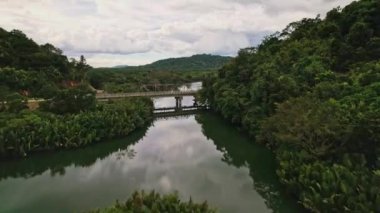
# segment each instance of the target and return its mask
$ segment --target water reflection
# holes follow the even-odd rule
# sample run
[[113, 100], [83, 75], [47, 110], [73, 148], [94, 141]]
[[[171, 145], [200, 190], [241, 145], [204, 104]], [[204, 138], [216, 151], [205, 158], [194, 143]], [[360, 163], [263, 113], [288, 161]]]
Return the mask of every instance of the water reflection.
[[129, 148], [129, 146], [135, 144], [140, 139], [144, 137], [148, 128], [146, 127], [135, 131], [127, 137], [129, 138], [116, 140], [110, 142], [100, 143], [87, 147], [81, 149], [61, 151], [57, 152], [36, 154], [24, 159], [14, 160], [8, 160], [0, 161], [0, 180], [10, 178], [27, 178], [37, 176], [49, 171], [51, 176], [61, 175], [65, 175], [65, 168], [72, 167], [89, 167], [99, 160], [107, 158], [110, 154], [119, 152], [124, 153], [130, 158], [133, 158], [136, 153], [133, 149]]
[[249, 168], [249, 173], [253, 181], [254, 188], [265, 200], [266, 205], [275, 212], [297, 212], [302, 211], [292, 198], [286, 196], [275, 172], [276, 166], [274, 154], [263, 146], [255, 144], [242, 134], [237, 131], [231, 131], [230, 126], [228, 123], [215, 114], [208, 113], [206, 114], [197, 115], [196, 119], [202, 126], [202, 131], [204, 135], [215, 143], [217, 149], [223, 153], [223, 162], [239, 168]]
[[101, 143], [79, 150], [37, 155], [25, 160], [0, 163], [1, 178], [0, 185], [0, 212], [62, 212], [76, 212], [106, 206], [112, 203], [117, 199], [124, 200], [136, 189], [155, 190], [161, 192], [170, 192], [178, 190], [181, 196], [187, 199], [191, 196], [195, 201], [208, 200], [209, 204], [217, 207], [223, 212], [295, 212], [294, 202], [286, 199], [279, 191], [279, 186], [274, 173], [274, 162], [273, 155], [262, 147], [250, 144], [248, 140], [214, 115], [208, 114], [204, 114], [196, 116], [178, 117], [155, 120], [148, 129], [137, 132], [126, 139]]

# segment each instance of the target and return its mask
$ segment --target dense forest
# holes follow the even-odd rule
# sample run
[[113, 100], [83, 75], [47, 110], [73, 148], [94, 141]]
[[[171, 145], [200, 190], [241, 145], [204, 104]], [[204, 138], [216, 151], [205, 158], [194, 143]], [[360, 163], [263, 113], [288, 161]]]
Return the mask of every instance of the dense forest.
[[61, 50], [50, 44], [39, 45], [25, 35], [22, 31], [14, 30], [8, 32], [0, 28], [0, 100], [12, 99], [16, 96], [21, 95], [29, 97], [36, 97], [49, 98], [53, 96], [60, 90], [69, 88], [83, 83], [87, 73], [91, 68], [86, 62], [85, 58], [81, 56], [79, 61], [73, 59], [69, 59], [63, 55]]
[[380, 51], [380, 0], [360, 0], [352, 3], [344, 8], [336, 8], [328, 12], [324, 20], [319, 17], [306, 19], [289, 24], [283, 31], [267, 37], [256, 47], [242, 49], [232, 61], [218, 71], [218, 77], [211, 77], [204, 81], [201, 98], [224, 117], [248, 132], [256, 142], [265, 144], [276, 153], [278, 164], [277, 174], [290, 193], [297, 197], [303, 206], [313, 212], [380, 212]]
[[[137, 128], [142, 127], [151, 121], [153, 104], [149, 99], [137, 98], [111, 103], [98, 103], [87, 79], [87, 75], [91, 68], [82, 55], [79, 60], [69, 59], [63, 55], [61, 50], [49, 44], [41, 45], [37, 44], [20, 31], [14, 30], [10, 32], [0, 29], [0, 158], [21, 157], [33, 152], [39, 151], [76, 148], [106, 139], [119, 136], [125, 136]], [[44, 98], [38, 109], [33, 111], [28, 109], [27, 100], [31, 98]]]

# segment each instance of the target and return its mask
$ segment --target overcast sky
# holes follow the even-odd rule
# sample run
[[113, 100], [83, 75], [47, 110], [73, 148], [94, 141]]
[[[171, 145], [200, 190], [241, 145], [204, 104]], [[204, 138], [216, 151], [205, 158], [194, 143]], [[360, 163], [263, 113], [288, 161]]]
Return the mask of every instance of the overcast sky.
[[82, 54], [86, 57], [89, 64], [95, 67], [104, 66], [147, 64], [156, 60], [170, 57], [189, 56], [194, 54], [205, 53], [225, 55], [235, 55], [240, 48], [257, 45], [264, 36], [283, 29], [289, 23], [307, 17], [314, 18], [318, 14], [324, 16], [326, 12], [335, 7], [348, 5], [353, 0], [0, 0], [0, 26], [6, 30], [19, 29], [40, 44], [50, 43], [60, 48], [70, 57], [77, 57]]

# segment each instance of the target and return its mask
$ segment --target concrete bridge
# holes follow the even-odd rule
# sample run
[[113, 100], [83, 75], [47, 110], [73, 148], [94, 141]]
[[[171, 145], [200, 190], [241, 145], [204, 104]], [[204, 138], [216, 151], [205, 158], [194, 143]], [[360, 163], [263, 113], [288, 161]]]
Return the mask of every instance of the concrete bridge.
[[[185, 113], [185, 111], [188, 113], [193, 112], [200, 109], [204, 109], [204, 106], [199, 106], [196, 100], [194, 99], [193, 106], [182, 106], [182, 100], [184, 96], [194, 96], [197, 94], [197, 90], [193, 89], [177, 90], [178, 85], [174, 84], [155, 84], [149, 85], [143, 85], [141, 89], [150, 89], [154, 91], [139, 92], [121, 93], [110, 93], [98, 92], [95, 97], [99, 101], [118, 100], [131, 97], [148, 97], [152, 98], [157, 97], [174, 97], [176, 101], [175, 107], [167, 108], [159, 108], [155, 109], [155, 114], [166, 114], [175, 112], [180, 113], [178, 112]], [[39, 107], [40, 103], [46, 101], [43, 99], [29, 99], [27, 103], [28, 107], [33, 110]]]
[[[183, 107], [182, 106], [182, 100], [184, 96], [194, 96], [198, 93], [197, 92], [196, 90], [182, 90], [184, 91], [176, 90], [173, 90], [169, 91], [154, 91], [144, 92], [122, 93], [102, 93], [96, 94], [96, 97], [98, 101], [105, 101], [121, 99], [131, 97], [174, 97], [176, 101], [175, 111], [183, 111], [181, 110], [185, 108]], [[197, 103], [195, 99], [193, 107], [197, 107]]]

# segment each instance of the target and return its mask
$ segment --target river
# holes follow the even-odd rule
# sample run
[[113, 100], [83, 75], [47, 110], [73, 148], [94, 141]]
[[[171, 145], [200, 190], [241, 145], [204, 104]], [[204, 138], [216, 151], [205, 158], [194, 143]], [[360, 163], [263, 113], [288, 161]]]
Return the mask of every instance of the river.
[[[137, 131], [125, 138], [96, 144], [85, 148], [75, 150], [36, 154], [25, 159], [5, 161], [0, 162], [0, 212], [77, 212], [109, 206], [117, 200], [123, 201], [135, 190], [155, 190], [159, 192], [166, 193], [177, 191], [182, 199], [187, 200], [191, 197], [195, 201], [207, 200], [210, 206], [216, 207], [222, 212], [299, 212], [295, 201], [284, 195], [275, 173], [275, 162], [274, 155], [264, 147], [253, 143], [243, 134], [227, 123], [217, 115], [208, 112], [189, 116], [162, 118], [154, 120], [151, 125]], [[155, 99], [155, 106], [167, 106], [174, 104], [174, 98]], [[192, 97], [184, 98], [184, 105], [192, 104]]]

